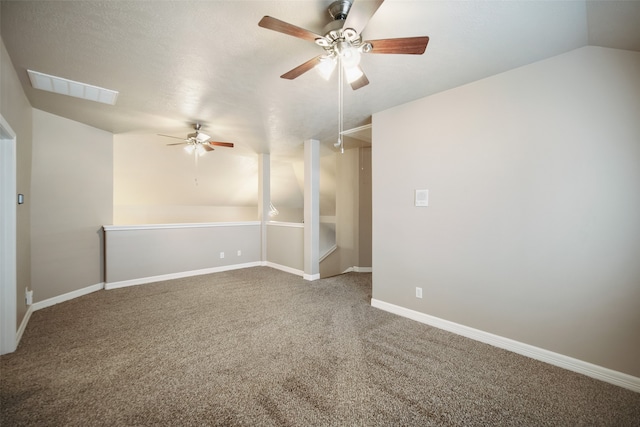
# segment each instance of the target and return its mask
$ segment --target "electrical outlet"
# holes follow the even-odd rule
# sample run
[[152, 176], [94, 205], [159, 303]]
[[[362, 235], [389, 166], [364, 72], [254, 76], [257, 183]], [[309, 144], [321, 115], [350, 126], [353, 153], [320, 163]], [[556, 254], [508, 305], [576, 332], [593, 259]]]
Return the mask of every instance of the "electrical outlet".
[[223, 259], [225, 256], [224, 252], [220, 252], [220, 259]]
[[33, 291], [29, 291], [28, 289], [25, 289], [25, 302], [28, 306], [33, 304]]
[[416, 287], [416, 297], [418, 298], [422, 298], [422, 288], [418, 287]]
[[241, 256], [242, 254], [241, 250], [238, 250], [237, 252], [237, 256]]

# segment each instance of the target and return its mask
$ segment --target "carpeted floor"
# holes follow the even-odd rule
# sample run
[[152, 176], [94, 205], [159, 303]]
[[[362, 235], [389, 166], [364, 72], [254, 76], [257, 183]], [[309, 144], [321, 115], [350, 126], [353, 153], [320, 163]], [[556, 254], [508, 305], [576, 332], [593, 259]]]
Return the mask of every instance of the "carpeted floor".
[[640, 394], [433, 328], [371, 307], [371, 275], [353, 273], [312, 282], [271, 268], [258, 267], [95, 293], [34, 312], [17, 351], [0, 358], [1, 426], [106, 426], [149, 425], [174, 426], [204, 425], [291, 426], [386, 426], [395, 425], [446, 426], [512, 425], [517, 426], [640, 426]]

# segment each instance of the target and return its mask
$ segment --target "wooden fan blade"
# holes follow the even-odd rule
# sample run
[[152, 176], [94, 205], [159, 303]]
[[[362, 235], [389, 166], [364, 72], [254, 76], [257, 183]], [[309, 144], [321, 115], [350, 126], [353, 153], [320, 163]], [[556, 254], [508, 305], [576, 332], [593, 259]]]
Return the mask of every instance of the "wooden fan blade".
[[351, 83], [350, 84], [353, 90], [356, 90], [361, 88], [369, 84], [369, 83], [368, 79], [362, 70], [361, 67], [358, 66], [362, 72], [362, 76], [357, 80]]
[[179, 139], [185, 141], [185, 139], [184, 138], [178, 137], [162, 134], [158, 134], [156, 135], [170, 138]]
[[375, 0], [373, 1], [354, 1], [349, 11], [346, 19], [343, 28], [351, 28], [355, 30], [360, 34], [364, 29], [371, 18], [375, 13], [383, 2], [385, 0]]
[[292, 80], [298, 77], [304, 73], [310, 70], [320, 63], [320, 59], [323, 55], [319, 55], [291, 70], [281, 76], [281, 78]]
[[233, 148], [234, 146], [234, 144], [233, 143], [225, 142], [214, 141], [210, 141], [206, 144], [217, 146]]
[[201, 144], [205, 151], [206, 150], [207, 152], [214, 151], [214, 148], [209, 146], [210, 145], [205, 144]]
[[269, 16], [264, 16], [260, 21], [258, 25], [261, 27], [289, 35], [306, 40], [314, 42], [318, 38], [323, 37], [310, 31], [285, 22]]
[[429, 36], [423, 36], [421, 37], [398, 38], [390, 39], [385, 39], [366, 41], [372, 45], [372, 49], [367, 53], [388, 54], [423, 54], [425, 51], [429, 40]]

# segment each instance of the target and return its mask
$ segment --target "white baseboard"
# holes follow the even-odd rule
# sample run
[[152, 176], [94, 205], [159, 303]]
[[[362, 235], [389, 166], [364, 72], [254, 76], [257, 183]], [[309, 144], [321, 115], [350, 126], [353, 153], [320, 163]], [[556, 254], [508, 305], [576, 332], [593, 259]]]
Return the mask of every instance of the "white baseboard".
[[[283, 271], [300, 276], [305, 280], [311, 281], [318, 280], [321, 278], [319, 273], [313, 275], [305, 274], [304, 271], [281, 265], [270, 262], [263, 262], [262, 265]], [[371, 267], [349, 267], [349, 268], [341, 274], [352, 272], [367, 273], [373, 272]]]
[[296, 269], [286, 266], [267, 261], [262, 263], [263, 266], [265, 266], [286, 272], [292, 274], [302, 277], [304, 277], [304, 272], [301, 270]]
[[189, 271], [139, 278], [121, 281], [105, 283], [104, 289], [109, 290], [125, 287], [175, 279], [214, 273], [259, 266], [263, 264], [260, 262], [251, 262], [249, 263], [237, 264]]
[[349, 272], [366, 273], [372, 273], [372, 267], [362, 267], [354, 266], [346, 269], [342, 274], [349, 273]]
[[104, 283], [101, 283], [93, 285], [74, 291], [70, 292], [35, 303], [29, 308], [35, 311], [63, 302], [97, 291], [104, 289], [105, 285]]
[[319, 262], [322, 263], [324, 259], [325, 259], [330, 255], [338, 249], [337, 245], [334, 245], [326, 251], [319, 259]]
[[34, 310], [33, 305], [32, 304], [30, 307], [29, 305], [27, 312], [26, 312], [18, 329], [16, 335], [16, 350], [18, 346], [25, 330], [31, 316]]
[[432, 326], [503, 349], [535, 359], [612, 384], [640, 393], [640, 378], [587, 362], [510, 339], [439, 318], [372, 298], [371, 306]]
[[319, 274], [310, 275], [304, 273], [304, 271], [286, 266], [267, 261], [262, 263], [262, 265], [296, 275], [301, 277], [305, 280], [311, 281], [321, 279]]

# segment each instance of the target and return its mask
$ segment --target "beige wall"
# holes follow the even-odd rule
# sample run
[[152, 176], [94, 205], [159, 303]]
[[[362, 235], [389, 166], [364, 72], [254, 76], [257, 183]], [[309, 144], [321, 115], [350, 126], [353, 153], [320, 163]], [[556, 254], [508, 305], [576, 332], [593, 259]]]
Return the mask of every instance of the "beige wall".
[[[258, 155], [247, 151], [240, 146], [231, 149], [219, 147], [197, 159], [183, 150], [182, 146], [167, 146], [181, 141], [160, 136], [154, 133], [148, 134], [127, 133], [114, 135], [113, 185], [114, 224], [138, 224], [243, 221], [253, 221], [258, 219]], [[182, 130], [170, 133], [180, 135]], [[183, 135], [190, 131], [186, 126]]]
[[276, 155], [270, 156], [270, 200], [280, 213], [276, 216], [269, 219], [281, 222], [292, 222], [299, 223], [303, 222], [304, 214], [304, 160], [301, 151], [298, 156], [280, 158]]
[[[304, 160], [301, 152], [299, 156], [287, 156], [283, 157], [273, 156], [271, 160], [271, 200], [280, 213], [272, 220], [284, 222], [303, 222], [304, 216]], [[336, 167], [334, 149], [330, 151], [321, 149], [320, 160], [320, 182], [319, 195], [321, 216], [335, 216]]]
[[336, 208], [335, 218], [336, 240], [337, 250], [322, 261], [320, 267], [321, 278], [340, 274], [352, 267], [359, 267], [368, 268], [372, 266], [371, 245], [371, 147], [346, 149], [343, 154], [335, 154], [336, 169], [335, 202]]
[[28, 309], [25, 303], [25, 288], [31, 287], [31, 273], [30, 254], [31, 248], [30, 215], [32, 207], [31, 178], [32, 132], [32, 109], [23, 91], [16, 73], [4, 45], [0, 39], [0, 112], [16, 134], [17, 164], [17, 192], [25, 195], [25, 203], [17, 206], [17, 233], [17, 326], [21, 323]]
[[290, 223], [292, 224], [279, 224], [267, 223], [267, 262], [292, 269], [300, 272], [304, 272], [304, 228], [302, 224]]
[[120, 205], [114, 206], [114, 214], [113, 223], [119, 225], [152, 224], [197, 223], [220, 222], [251, 221], [255, 221], [257, 217], [257, 206], [213, 206], [191, 205], [169, 205]]
[[[106, 227], [106, 280], [108, 285], [116, 283], [196, 271], [228, 268], [245, 264], [255, 264], [260, 262], [260, 222], [255, 223], [203, 224], [158, 226], [120, 226]], [[224, 257], [219, 257], [222, 252]]]
[[359, 224], [357, 220], [359, 209], [359, 149], [344, 150], [344, 154], [336, 153], [336, 181], [340, 183], [336, 189], [336, 243], [338, 247], [337, 251], [340, 258], [339, 273], [343, 272], [347, 269], [354, 266], [358, 259], [358, 244]]
[[112, 224], [113, 164], [113, 134], [38, 110], [33, 109], [33, 142], [32, 207], [31, 227], [32, 283], [34, 294], [34, 303], [104, 282], [103, 224]]
[[371, 158], [371, 147], [360, 148], [359, 172], [359, 184], [358, 227], [359, 231], [358, 236], [358, 260], [356, 260], [356, 266], [363, 268], [372, 267], [372, 181]]
[[[640, 373], [640, 144], [640, 53], [592, 47], [586, 47], [376, 114], [373, 119], [373, 265], [373, 298], [639, 377]], [[414, 207], [414, 189], [429, 189], [429, 208]], [[423, 299], [415, 298], [415, 287], [423, 288]]]

